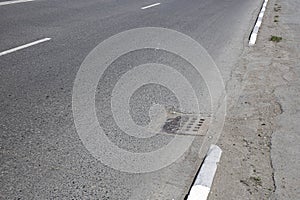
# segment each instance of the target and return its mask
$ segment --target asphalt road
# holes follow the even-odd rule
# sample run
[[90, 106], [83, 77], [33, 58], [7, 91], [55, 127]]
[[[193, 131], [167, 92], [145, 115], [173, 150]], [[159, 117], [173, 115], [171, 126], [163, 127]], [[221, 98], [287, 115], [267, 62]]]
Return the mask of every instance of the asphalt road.
[[[220, 70], [225, 82], [229, 79], [230, 73], [239, 54], [249, 35], [261, 2], [260, 0], [225, 0], [196, 1], [162, 0], [160, 5], [146, 9], [140, 8], [157, 2], [146, 0], [140, 1], [134, 0], [40, 0], [8, 5], [0, 5], [0, 52], [45, 38], [51, 38], [51, 40], [0, 56], [0, 96], [1, 164], [1, 199], [170, 199], [183, 199], [190, 186], [201, 160], [197, 159], [199, 145], [196, 139], [190, 150], [175, 163], [158, 171], [134, 174], [116, 170], [95, 159], [85, 147], [77, 134], [74, 122], [72, 108], [72, 92], [76, 75], [83, 61], [92, 49], [107, 38], [126, 30], [143, 27], [162, 27], [182, 32], [197, 41], [208, 51]], [[120, 147], [135, 152], [147, 152], [160, 147], [169, 142], [170, 136], [145, 140], [127, 136], [115, 127], [109, 109], [110, 102], [108, 98], [117, 79], [131, 66], [152, 62], [159, 62], [188, 68], [188, 63], [167, 52], [145, 49], [121, 57], [111, 65], [113, 70], [107, 72], [97, 87], [96, 100], [97, 115], [109, 139]], [[132, 118], [138, 125], [145, 125], [149, 122], [148, 111], [153, 103], [159, 103], [176, 107], [178, 103], [170, 91], [163, 87], [147, 85], [136, 93], [130, 101]], [[204, 87], [200, 92], [204, 102], [200, 107], [204, 112], [208, 112], [206, 102], [209, 98], [203, 79], [196, 80], [191, 76], [194, 81]]]

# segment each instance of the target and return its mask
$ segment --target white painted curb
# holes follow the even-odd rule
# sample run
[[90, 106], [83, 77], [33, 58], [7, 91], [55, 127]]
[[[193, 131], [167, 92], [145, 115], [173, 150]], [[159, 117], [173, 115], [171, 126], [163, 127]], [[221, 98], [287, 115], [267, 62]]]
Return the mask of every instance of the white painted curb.
[[263, 15], [264, 17], [264, 12], [265, 12], [268, 1], [269, 0], [265, 0], [262, 7], [258, 17], [255, 25], [252, 32], [250, 37], [249, 44], [250, 46], [255, 44], [257, 37], [259, 29], [262, 23]]
[[187, 200], [206, 200], [209, 194], [210, 190], [217, 168], [217, 164], [220, 160], [222, 152], [222, 150], [216, 145], [211, 145], [205, 159], [203, 164], [192, 187], [188, 196]]

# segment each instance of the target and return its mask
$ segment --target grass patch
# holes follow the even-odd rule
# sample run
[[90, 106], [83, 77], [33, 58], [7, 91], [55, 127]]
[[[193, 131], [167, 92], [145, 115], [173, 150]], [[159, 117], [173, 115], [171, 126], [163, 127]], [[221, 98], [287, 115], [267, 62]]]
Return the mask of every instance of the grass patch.
[[262, 181], [260, 177], [255, 177], [251, 176], [250, 179], [251, 180], [257, 185], [261, 185], [260, 186], [262, 185]]
[[281, 9], [281, 7], [275, 7], [274, 10], [276, 12], [280, 11]]
[[280, 42], [282, 39], [282, 37], [277, 36], [273, 36], [273, 34], [270, 39], [270, 41], [276, 42]]

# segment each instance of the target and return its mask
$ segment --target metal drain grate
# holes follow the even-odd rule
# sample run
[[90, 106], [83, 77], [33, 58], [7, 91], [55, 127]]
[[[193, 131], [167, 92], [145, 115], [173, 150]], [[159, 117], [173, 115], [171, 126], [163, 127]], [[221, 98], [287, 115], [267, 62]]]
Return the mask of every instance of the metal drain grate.
[[205, 135], [207, 128], [207, 121], [209, 121], [207, 117], [206, 118], [202, 116], [198, 115], [186, 114], [179, 114], [175, 115], [174, 113], [175, 116], [170, 116], [166, 121], [162, 127], [162, 132], [168, 133], [170, 134], [174, 134], [195, 135]]

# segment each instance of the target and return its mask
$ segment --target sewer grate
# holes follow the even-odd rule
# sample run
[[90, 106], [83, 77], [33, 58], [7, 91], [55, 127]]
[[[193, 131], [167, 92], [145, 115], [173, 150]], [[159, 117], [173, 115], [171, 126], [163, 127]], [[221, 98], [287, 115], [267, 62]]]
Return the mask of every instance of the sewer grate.
[[171, 114], [174, 116], [168, 116], [167, 120], [166, 120], [161, 129], [161, 132], [172, 134], [194, 135], [205, 135], [208, 127], [208, 117], [204, 117], [200, 115], [199, 115], [176, 113], [177, 114]]

